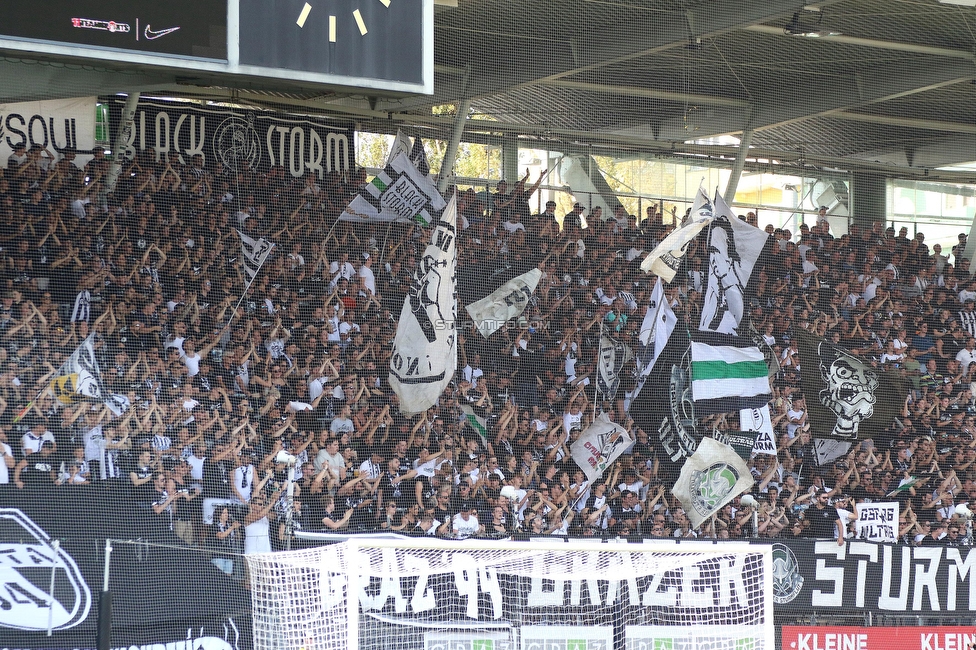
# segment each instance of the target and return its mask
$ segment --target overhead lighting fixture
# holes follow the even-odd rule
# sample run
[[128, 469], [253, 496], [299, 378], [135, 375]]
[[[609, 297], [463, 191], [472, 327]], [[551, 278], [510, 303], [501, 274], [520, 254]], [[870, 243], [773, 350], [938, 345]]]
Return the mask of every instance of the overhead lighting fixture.
[[960, 6], [967, 7], [976, 7], [976, 0], [939, 0], [940, 3], [944, 4]]
[[807, 13], [817, 13], [818, 16], [815, 22], [802, 20], [804, 15], [799, 12], [793, 14], [789, 24], [784, 29], [784, 33], [788, 35], [810, 38], [823, 38], [841, 35], [841, 32], [833, 31], [824, 27], [823, 22], [824, 13], [821, 11]]

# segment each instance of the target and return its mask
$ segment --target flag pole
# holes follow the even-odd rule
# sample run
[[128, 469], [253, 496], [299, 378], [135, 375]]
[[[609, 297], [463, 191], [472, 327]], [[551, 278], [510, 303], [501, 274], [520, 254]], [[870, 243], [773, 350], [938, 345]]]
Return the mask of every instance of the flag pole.
[[[595, 420], [597, 403], [601, 395], [599, 382], [600, 362], [600, 345], [598, 342], [595, 364], [594, 389], [594, 394], [592, 418]], [[602, 342], [604, 331], [604, 318], [601, 317], [599, 342]]]

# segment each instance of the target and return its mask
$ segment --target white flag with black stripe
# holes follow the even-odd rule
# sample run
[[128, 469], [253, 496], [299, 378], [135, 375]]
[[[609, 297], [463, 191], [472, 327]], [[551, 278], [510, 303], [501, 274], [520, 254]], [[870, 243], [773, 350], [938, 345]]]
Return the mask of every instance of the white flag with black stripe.
[[457, 251], [456, 246], [456, 199], [452, 197], [441, 218], [437, 221], [404, 302], [394, 339], [389, 378], [391, 386], [399, 398], [401, 411], [408, 416], [425, 411], [432, 406], [452, 379], [457, 367], [457, 347], [456, 324], [457, 317], [456, 278]]
[[237, 230], [242, 246], [242, 262], [247, 281], [248, 287], [254, 279], [265, 262], [270, 255], [275, 244], [263, 238], [255, 239]]

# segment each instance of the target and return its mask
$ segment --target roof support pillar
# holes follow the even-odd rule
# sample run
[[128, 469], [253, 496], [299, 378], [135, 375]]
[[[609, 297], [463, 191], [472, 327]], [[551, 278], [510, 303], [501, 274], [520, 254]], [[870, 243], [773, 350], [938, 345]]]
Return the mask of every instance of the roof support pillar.
[[739, 180], [744, 167], [753, 135], [753, 129], [745, 129], [742, 133], [736, 157], [724, 194], [725, 201], [730, 205], [733, 203]]
[[453, 175], [453, 169], [455, 164], [460, 143], [471, 104], [471, 100], [467, 98], [460, 101], [457, 108], [457, 113], [450, 140], [449, 140], [439, 175], [437, 187], [442, 194], [446, 191], [451, 178]]

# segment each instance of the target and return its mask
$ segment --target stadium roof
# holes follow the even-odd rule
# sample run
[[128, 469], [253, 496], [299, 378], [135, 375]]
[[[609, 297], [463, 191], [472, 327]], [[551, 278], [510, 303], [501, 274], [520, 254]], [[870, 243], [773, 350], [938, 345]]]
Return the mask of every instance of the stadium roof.
[[[473, 139], [512, 134], [570, 143], [686, 155], [735, 156], [734, 137], [749, 130], [754, 157], [840, 169], [873, 169], [889, 175], [972, 181], [976, 173], [964, 164], [976, 162], [976, 7], [975, 0], [828, 0], [811, 4], [791, 0], [439, 0], [435, 20], [435, 93], [431, 96], [381, 97], [286, 85], [228, 89], [217, 80], [196, 79], [174, 86], [175, 78], [133, 73], [130, 87], [187, 96], [349, 114], [366, 127], [387, 131], [407, 124], [433, 136], [448, 137], [453, 117], [431, 111], [435, 107], [471, 99], [471, 112], [483, 120], [469, 120], [467, 130]], [[84, 72], [98, 94], [125, 89], [124, 80], [105, 81], [95, 72]]]

